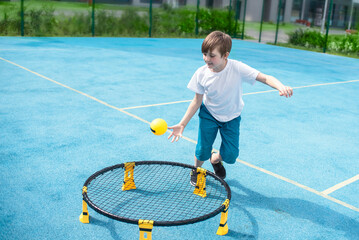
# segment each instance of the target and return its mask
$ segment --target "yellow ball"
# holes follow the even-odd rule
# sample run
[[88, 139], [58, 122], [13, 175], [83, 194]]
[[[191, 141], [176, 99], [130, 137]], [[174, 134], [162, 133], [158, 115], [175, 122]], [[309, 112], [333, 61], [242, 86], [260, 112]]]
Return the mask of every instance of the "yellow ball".
[[150, 125], [150, 128], [152, 132], [156, 135], [163, 135], [167, 130], [167, 123], [162, 119], [158, 118], [154, 120], [153, 120]]

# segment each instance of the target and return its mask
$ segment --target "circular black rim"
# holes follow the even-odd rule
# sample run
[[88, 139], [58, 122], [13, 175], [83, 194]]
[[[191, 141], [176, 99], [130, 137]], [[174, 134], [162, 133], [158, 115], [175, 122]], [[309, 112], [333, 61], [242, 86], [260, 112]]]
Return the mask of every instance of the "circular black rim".
[[[182, 225], [189, 224], [202, 221], [215, 216], [224, 210], [226, 206], [222, 204], [221, 206], [220, 206], [212, 212], [199, 217], [178, 221], [154, 221], [153, 226], [169, 226]], [[132, 219], [118, 216], [110, 213], [103, 210], [94, 203], [88, 198], [87, 191], [83, 191], [83, 200], [93, 209], [97, 212], [112, 219], [120, 221], [134, 224], [138, 224], [139, 219]], [[166, 165], [179, 166], [191, 169], [195, 169], [197, 168], [191, 165], [174, 162], [158, 161], [136, 161], [134, 166], [145, 165], [152, 165], [156, 164], [161, 165]], [[108, 167], [96, 172], [87, 179], [84, 184], [84, 187], [87, 187], [90, 183], [93, 180], [100, 175], [106, 172], [119, 168], [124, 168], [125, 164], [126, 163], [122, 163]], [[217, 176], [213, 173], [207, 170], [206, 174], [212, 177], [221, 183], [224, 187], [227, 193], [227, 198], [230, 202], [231, 198], [231, 191], [229, 185], [222, 179]], [[145, 220], [151, 220], [150, 218]]]

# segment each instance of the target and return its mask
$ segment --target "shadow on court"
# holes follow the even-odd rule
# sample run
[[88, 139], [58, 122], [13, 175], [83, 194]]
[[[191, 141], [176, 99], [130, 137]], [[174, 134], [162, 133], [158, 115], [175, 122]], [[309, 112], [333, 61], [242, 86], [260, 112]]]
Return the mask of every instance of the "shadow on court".
[[[254, 216], [248, 211], [244, 208], [239, 205], [241, 204], [236, 204], [232, 202], [231, 202], [230, 206], [238, 209], [243, 212], [247, 217], [249, 220], [253, 230], [251, 231], [254, 233], [250, 234], [243, 233], [229, 229], [227, 236], [232, 238], [235, 239], [239, 239], [243, 240], [248, 239], [258, 239], [258, 224]], [[232, 194], [233, 196], [233, 191]]]
[[[245, 208], [249, 207], [266, 209], [274, 211], [279, 214], [288, 215], [294, 218], [296, 218], [308, 220], [315, 224], [322, 225], [323, 227], [341, 231], [345, 233], [345, 237], [349, 239], [358, 239], [359, 233], [359, 222], [355, 220], [328, 208], [311, 202], [295, 198], [285, 198], [267, 197], [243, 186], [236, 180], [231, 179], [226, 182], [231, 186], [232, 192], [232, 198], [236, 200], [231, 202], [231, 207], [237, 208], [245, 213], [250, 220], [253, 230], [253, 239], [257, 239], [259, 230], [260, 227], [255, 219]], [[239, 233], [232, 233], [239, 238], [247, 238]], [[246, 194], [237, 193], [242, 191]]]
[[103, 221], [91, 216], [90, 217], [90, 224], [91, 224], [105, 228], [110, 232], [111, 237], [115, 240], [122, 240], [124, 239], [120, 237], [120, 232], [118, 232], [116, 231], [115, 220], [111, 219], [108, 219], [108, 221]]
[[[96, 218], [92, 216], [90, 216], [90, 224], [92, 224], [101, 227], [108, 230], [110, 234], [112, 239], [117, 240], [124, 240], [128, 238], [122, 238], [121, 235], [123, 236], [125, 230], [120, 229], [119, 227], [115, 225], [116, 221], [112, 219], [109, 219], [106, 221], [101, 220]], [[257, 239], [258, 231], [258, 225], [254, 217], [246, 210], [239, 205], [238, 204], [234, 207], [238, 208], [245, 213], [250, 220], [253, 227], [254, 231], [253, 231], [255, 235], [243, 233], [229, 229], [228, 233], [225, 237], [232, 239], [239, 239], [243, 240], [248, 239]], [[179, 238], [177, 239], [186, 239], [190, 240], [191, 239], [190, 235], [192, 234], [187, 232], [182, 236], [178, 236]], [[133, 239], [137, 239], [137, 236], [133, 236]], [[156, 227], [156, 228], [158, 232], [160, 227]], [[222, 236], [218, 236], [216, 237], [220, 237]]]

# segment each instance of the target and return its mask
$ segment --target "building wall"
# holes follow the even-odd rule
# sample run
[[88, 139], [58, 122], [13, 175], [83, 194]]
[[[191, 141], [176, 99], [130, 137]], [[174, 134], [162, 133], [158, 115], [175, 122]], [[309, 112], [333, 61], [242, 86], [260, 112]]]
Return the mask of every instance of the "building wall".
[[[345, 28], [348, 24], [350, 16], [351, 6], [352, 0], [333, 0], [333, 5], [332, 14], [330, 20], [331, 26]], [[303, 15], [303, 19], [308, 21], [312, 23], [316, 26], [320, 26], [322, 24], [325, 4], [325, 0], [303, 0], [303, 9], [302, 7]], [[330, 0], [328, 0], [327, 14], [329, 10]], [[357, 7], [359, 4], [355, 4], [354, 7]], [[355, 19], [354, 22], [355, 24]]]
[[[246, 17], [246, 21], [254, 21], [258, 22], [261, 20], [262, 8], [263, 4], [263, 0], [247, 0]], [[242, 4], [241, 15], [242, 17], [244, 13], [244, 1], [242, 1], [243, 5]]]
[[[287, 22], [293, 22], [299, 19], [306, 20], [316, 26], [320, 26], [323, 20], [324, 5], [325, 0], [281, 0], [283, 5], [280, 21]], [[246, 17], [246, 21], [251, 21], [260, 22], [262, 13], [262, 7], [264, 2], [265, 8], [264, 14], [263, 16], [265, 21], [277, 22], [278, 0], [247, 0]], [[333, 11], [330, 22], [331, 26], [344, 28], [348, 26], [350, 16], [352, 0], [333, 0]], [[200, 0], [200, 7], [227, 8], [231, 1], [232, 5], [232, 9], [236, 10], [236, 5], [238, 0]], [[154, 7], [158, 7], [163, 3], [167, 3], [174, 7], [188, 5], [197, 6], [197, 0], [153, 0]], [[147, 7], [150, 0], [96, 0], [96, 3], [112, 3], [127, 4]], [[359, 13], [359, 2], [354, 5], [352, 24], [353, 28], [356, 23]], [[240, 0], [240, 12], [239, 16], [241, 21], [243, 19], [244, 11], [244, 6], [245, 0]], [[85, 2], [89, 0], [57, 0], [60, 1]], [[294, 3], [295, 2], [295, 9], [293, 9]], [[16, 0], [8, 0], [12, 2]]]
[[[279, 0], [247, 0], [246, 19], [246, 21], [252, 21], [259, 22], [261, 21], [262, 9], [263, 3], [265, 6], [263, 17], [264, 22], [265, 21], [269, 21], [276, 22], [277, 20], [277, 16]], [[286, 22], [290, 22], [292, 5], [293, 0], [282, 0], [282, 8], [283, 8], [280, 20]], [[242, 0], [241, 9], [241, 16], [243, 16], [244, 12], [244, 0]]]
[[[268, 21], [277, 22], [277, 16], [278, 6], [279, 0], [247, 0], [246, 13], [246, 21], [253, 21], [260, 22], [262, 13], [262, 8], [264, 2], [265, 4], [265, 8], [264, 21]], [[284, 9], [281, 17], [281, 21], [290, 22], [291, 17], [291, 13], [293, 0], [282, 0], [282, 5]], [[231, 0], [213, 0], [213, 8], [225, 8], [229, 6]], [[240, 19], [243, 19], [244, 14], [244, 10], [245, 0], [240, 0]], [[197, 0], [187, 0], [187, 5], [197, 6]], [[208, 7], [207, 1], [209, 0], [200, 0], [200, 7]], [[236, 9], [237, 0], [232, 0], [232, 9]], [[168, 1], [170, 0], [163, 0]]]
[[290, 22], [291, 20], [291, 16], [293, 5], [293, 0], [286, 0], [286, 5], [284, 13], [284, 22]]

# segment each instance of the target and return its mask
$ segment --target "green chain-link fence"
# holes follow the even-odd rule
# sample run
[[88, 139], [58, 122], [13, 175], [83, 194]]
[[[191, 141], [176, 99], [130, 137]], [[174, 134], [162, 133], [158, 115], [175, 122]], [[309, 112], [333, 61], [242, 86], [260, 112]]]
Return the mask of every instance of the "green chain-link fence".
[[[224, 31], [235, 38], [246, 39], [261, 42], [271, 42], [275, 44], [279, 42], [288, 42], [288, 32], [298, 28], [306, 29], [310, 26], [314, 26], [319, 19], [322, 23], [326, 22], [325, 31], [321, 36], [322, 39], [320, 45], [326, 52], [329, 28], [335, 21], [334, 15], [340, 20], [342, 12], [337, 13], [338, 4], [334, 5], [333, 0], [208, 0], [55, 0], [0, 0], [0, 35], [5, 36], [104, 36], [127, 37], [185, 37], [190, 38], [203, 37], [214, 30]], [[351, 6], [349, 26], [354, 28], [359, 17], [359, 10], [357, 0], [346, 0], [351, 2]], [[309, 8], [315, 1], [318, 7], [327, 4], [326, 18], [317, 16], [316, 10], [305, 9], [305, 1], [310, 1]], [[333, 12], [333, 5], [337, 9]], [[303, 11], [309, 12], [306, 16]], [[345, 19], [349, 18], [347, 13]]]

